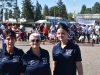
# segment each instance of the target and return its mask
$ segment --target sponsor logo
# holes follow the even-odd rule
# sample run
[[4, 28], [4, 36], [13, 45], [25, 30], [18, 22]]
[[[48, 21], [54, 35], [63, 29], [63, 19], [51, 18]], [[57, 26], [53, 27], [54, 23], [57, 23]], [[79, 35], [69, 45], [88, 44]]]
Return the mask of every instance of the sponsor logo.
[[13, 56], [13, 57], [12, 61], [15, 62], [19, 62], [19, 57], [21, 56]]
[[71, 55], [73, 50], [71, 49], [66, 49], [65, 55], [69, 56], [73, 56]]
[[38, 61], [33, 60], [29, 61], [28, 65], [29, 64], [30, 65], [36, 66], [34, 65], [38, 64]]
[[6, 57], [2, 58], [2, 62], [9, 60], [7, 59], [9, 58]]
[[43, 62], [43, 64], [47, 64], [47, 58], [42, 58]]

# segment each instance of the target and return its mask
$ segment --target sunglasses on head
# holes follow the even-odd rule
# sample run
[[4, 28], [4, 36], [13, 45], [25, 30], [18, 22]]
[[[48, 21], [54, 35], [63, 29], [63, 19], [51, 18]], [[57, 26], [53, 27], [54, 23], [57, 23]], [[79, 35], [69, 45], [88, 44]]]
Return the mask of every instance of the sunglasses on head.
[[31, 42], [40, 42], [40, 40], [38, 39], [36, 40], [31, 40]]

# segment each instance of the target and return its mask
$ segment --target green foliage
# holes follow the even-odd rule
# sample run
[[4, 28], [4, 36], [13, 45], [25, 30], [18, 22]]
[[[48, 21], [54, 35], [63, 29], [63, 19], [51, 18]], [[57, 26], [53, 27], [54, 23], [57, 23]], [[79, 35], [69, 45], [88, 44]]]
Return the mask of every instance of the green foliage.
[[67, 12], [65, 4], [63, 4], [62, 0], [58, 0], [57, 5], [57, 6], [59, 10], [58, 10], [60, 18], [61, 17], [68, 18]]
[[87, 5], [83, 5], [81, 10], [80, 14], [85, 14], [86, 6]]
[[4, 15], [7, 20], [8, 16], [8, 11], [7, 8], [4, 14]]
[[100, 12], [100, 3], [98, 2], [96, 2], [92, 8], [92, 13], [95, 14], [99, 14]]
[[68, 16], [68, 21], [73, 21], [74, 20], [73, 17], [73, 13], [69, 13]]
[[85, 11], [85, 14], [92, 14], [92, 12], [91, 8], [87, 8]]
[[9, 18], [10, 18], [14, 17], [12, 15], [12, 10], [9, 10]]
[[86, 5], [83, 5], [81, 10], [80, 14], [100, 14], [100, 3], [98, 2], [96, 2], [92, 8], [86, 8]]
[[55, 16], [56, 17], [57, 16], [58, 18], [59, 14], [58, 10], [59, 10], [57, 6], [52, 6], [49, 10], [49, 15], [51, 16]]
[[35, 16], [34, 17], [35, 21], [40, 20], [38, 19], [42, 19], [43, 16], [42, 15], [41, 10], [42, 12], [42, 7], [38, 2], [38, 0], [35, 7]]
[[43, 16], [45, 20], [45, 16], [48, 16], [49, 14], [49, 9], [47, 5], [45, 4], [43, 11]]
[[34, 11], [33, 13], [34, 9], [34, 5], [33, 7], [31, 0], [23, 0], [22, 3], [22, 17], [28, 19], [26, 20], [33, 19], [34, 19]]

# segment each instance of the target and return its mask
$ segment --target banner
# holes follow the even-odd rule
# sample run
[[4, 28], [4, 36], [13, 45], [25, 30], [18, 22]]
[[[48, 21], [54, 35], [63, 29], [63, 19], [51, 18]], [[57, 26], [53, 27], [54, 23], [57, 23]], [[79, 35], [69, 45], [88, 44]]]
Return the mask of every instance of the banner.
[[88, 20], [80, 19], [76, 19], [76, 22], [80, 24], [89, 25], [94, 25], [95, 21], [96, 20]]

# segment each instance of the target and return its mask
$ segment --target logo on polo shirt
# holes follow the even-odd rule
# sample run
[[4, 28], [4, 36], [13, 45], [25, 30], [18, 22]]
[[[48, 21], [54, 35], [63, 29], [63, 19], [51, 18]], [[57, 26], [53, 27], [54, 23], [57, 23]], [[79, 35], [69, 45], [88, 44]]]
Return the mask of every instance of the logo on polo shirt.
[[19, 60], [20, 56], [13, 56], [13, 60], [11, 61], [15, 62], [19, 62]]
[[47, 58], [42, 58], [43, 62], [43, 64], [47, 64]]
[[73, 50], [71, 49], [66, 49], [65, 55], [70, 56], [71, 56], [71, 54]]
[[2, 62], [9, 60], [7, 59], [9, 58], [6, 57], [2, 58]]
[[39, 61], [32, 60], [31, 61], [30, 60], [28, 64], [30, 65], [34, 65], [33, 66], [39, 63], [37, 62]]

